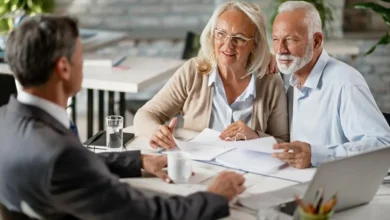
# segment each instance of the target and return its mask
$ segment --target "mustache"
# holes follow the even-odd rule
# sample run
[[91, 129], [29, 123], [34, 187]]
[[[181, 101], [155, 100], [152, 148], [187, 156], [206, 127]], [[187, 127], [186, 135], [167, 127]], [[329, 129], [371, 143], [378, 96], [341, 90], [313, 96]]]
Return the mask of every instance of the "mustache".
[[292, 55], [287, 55], [283, 54], [285, 55], [277, 54], [276, 53], [276, 57], [279, 61], [279, 59], [284, 60], [292, 60], [296, 59], [296, 57]]

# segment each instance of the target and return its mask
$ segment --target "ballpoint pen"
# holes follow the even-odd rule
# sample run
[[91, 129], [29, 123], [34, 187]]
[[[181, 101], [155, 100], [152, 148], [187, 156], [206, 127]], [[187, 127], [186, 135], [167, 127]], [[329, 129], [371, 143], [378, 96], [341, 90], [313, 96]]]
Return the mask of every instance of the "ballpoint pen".
[[119, 65], [128, 57], [124, 56], [122, 57], [121, 57], [117, 60], [113, 62], [112, 66], [115, 67], [119, 66]]

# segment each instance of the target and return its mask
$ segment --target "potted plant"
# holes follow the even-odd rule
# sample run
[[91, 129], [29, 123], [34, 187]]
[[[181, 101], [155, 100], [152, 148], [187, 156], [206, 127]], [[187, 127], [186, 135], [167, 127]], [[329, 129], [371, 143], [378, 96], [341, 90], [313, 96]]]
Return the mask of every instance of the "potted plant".
[[[367, 3], [362, 3], [356, 4], [353, 6], [357, 9], [371, 10], [381, 15], [382, 18], [386, 24], [388, 28], [386, 33], [382, 36], [376, 44], [371, 47], [371, 49], [366, 52], [365, 55], [368, 55], [375, 51], [376, 47], [379, 45], [386, 45], [390, 44], [390, 8], [387, 8], [382, 5], [378, 3], [370, 2], [365, 2]], [[380, 1], [390, 3], [390, 0], [382, 0]]]
[[4, 43], [7, 35], [10, 30], [12, 30], [23, 17], [37, 14], [53, 12], [52, 11], [54, 8], [54, 0], [1, 0], [0, 3], [0, 49], [4, 49]]

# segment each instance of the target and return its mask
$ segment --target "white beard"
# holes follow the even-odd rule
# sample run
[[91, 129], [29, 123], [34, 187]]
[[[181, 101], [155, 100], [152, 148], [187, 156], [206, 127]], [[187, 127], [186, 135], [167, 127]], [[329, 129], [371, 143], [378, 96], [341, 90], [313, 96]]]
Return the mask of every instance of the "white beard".
[[[302, 57], [298, 57], [291, 55], [286, 55], [276, 54], [276, 59], [278, 68], [282, 74], [292, 74], [301, 69], [312, 60], [313, 56], [314, 50], [312, 46], [312, 39], [308, 44], [306, 48], [305, 55]], [[283, 60], [290, 60], [293, 61], [289, 64], [284, 64], [280, 63], [280, 59]]]

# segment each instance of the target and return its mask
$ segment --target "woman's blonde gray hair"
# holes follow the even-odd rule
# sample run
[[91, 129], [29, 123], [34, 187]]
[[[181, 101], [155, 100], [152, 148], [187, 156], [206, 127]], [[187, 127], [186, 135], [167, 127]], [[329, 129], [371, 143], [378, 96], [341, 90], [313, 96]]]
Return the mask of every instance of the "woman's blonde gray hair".
[[217, 64], [217, 58], [214, 49], [214, 31], [216, 27], [219, 16], [224, 12], [232, 9], [241, 11], [247, 15], [252, 21], [256, 27], [254, 38], [255, 47], [249, 57], [246, 68], [248, 75], [255, 73], [261, 77], [266, 74], [270, 58], [270, 51], [266, 36], [266, 20], [261, 9], [257, 5], [249, 3], [236, 1], [232, 1], [221, 5], [216, 8], [201, 35], [200, 40], [201, 47], [197, 59], [197, 68], [200, 74], [208, 74]]

